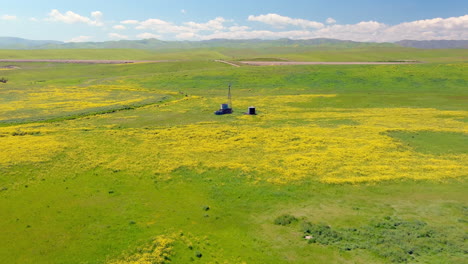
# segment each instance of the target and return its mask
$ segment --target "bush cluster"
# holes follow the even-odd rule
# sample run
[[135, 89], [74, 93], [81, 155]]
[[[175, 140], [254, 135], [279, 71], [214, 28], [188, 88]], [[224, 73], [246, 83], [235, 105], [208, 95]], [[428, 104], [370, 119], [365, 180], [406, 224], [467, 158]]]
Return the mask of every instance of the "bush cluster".
[[331, 229], [331, 227], [325, 224], [313, 224], [309, 222], [306, 222], [302, 223], [302, 231], [303, 231], [305, 235], [309, 235], [313, 238], [309, 239], [309, 243], [313, 243], [317, 242], [321, 244], [327, 245], [337, 243], [342, 240], [341, 234]]
[[[333, 228], [327, 224], [304, 221], [301, 224], [301, 230], [309, 243], [334, 246], [344, 251], [348, 251], [356, 249], [362, 249], [370, 251], [377, 255], [394, 263], [406, 263], [412, 261], [417, 261], [418, 257], [443, 254], [456, 255], [464, 256], [464, 237], [448, 230], [439, 230], [429, 227], [426, 222], [415, 220], [403, 220], [396, 217], [388, 217], [372, 222], [368, 225], [357, 228]], [[288, 225], [294, 221], [298, 221], [294, 216], [288, 215], [283, 215], [275, 218], [275, 224], [280, 225]]]
[[38, 135], [41, 133], [38, 131], [25, 131], [18, 130], [11, 132], [11, 135], [13, 136], [17, 136], [34, 135]]
[[297, 218], [289, 214], [284, 214], [278, 217], [274, 220], [274, 224], [279, 225], [285, 226], [289, 225], [294, 222], [297, 222], [298, 220]]

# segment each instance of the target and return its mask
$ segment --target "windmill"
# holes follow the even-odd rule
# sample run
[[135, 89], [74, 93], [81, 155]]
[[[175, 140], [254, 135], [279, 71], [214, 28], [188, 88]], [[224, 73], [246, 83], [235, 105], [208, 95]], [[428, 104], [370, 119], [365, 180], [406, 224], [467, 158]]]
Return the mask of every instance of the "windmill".
[[232, 105], [231, 90], [231, 83], [229, 83], [228, 88], [228, 105], [231, 109], [232, 112]]
[[221, 104], [221, 108], [217, 111], [214, 113], [217, 115], [231, 114], [233, 111], [232, 106], [231, 89], [231, 83], [229, 83], [228, 88], [228, 99], [227, 103], [223, 104]]

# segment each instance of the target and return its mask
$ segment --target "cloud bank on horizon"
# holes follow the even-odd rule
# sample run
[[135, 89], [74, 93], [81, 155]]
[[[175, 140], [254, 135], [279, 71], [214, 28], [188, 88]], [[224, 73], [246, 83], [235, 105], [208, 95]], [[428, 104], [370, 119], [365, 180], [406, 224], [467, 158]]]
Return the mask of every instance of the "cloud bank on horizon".
[[[376, 21], [364, 21], [353, 24], [340, 24], [338, 19], [330, 17], [323, 22], [285, 16], [273, 13], [250, 15], [242, 21], [237, 21], [222, 17], [216, 17], [203, 23], [199, 23], [191, 21], [175, 23], [157, 18], [150, 18], [143, 20], [136, 20], [132, 19], [119, 21], [106, 21], [104, 12], [98, 11], [92, 12], [88, 15], [79, 14], [72, 11], [63, 12], [53, 8], [45, 18], [28, 18], [29, 22], [36, 23], [43, 23], [48, 26], [61, 24], [70, 27], [70, 31], [77, 25], [101, 29], [98, 34], [78, 35], [65, 41], [74, 42], [132, 39], [142, 39], [155, 38], [165, 40], [205, 40], [221, 38], [230, 39], [272, 39], [285, 38], [296, 39], [329, 38], [358, 41], [381, 42], [392, 42], [405, 39], [420, 40], [437, 40], [444, 39], [455, 40], [468, 39], [468, 15], [444, 18], [433, 18], [402, 23], [394, 25], [390, 25]], [[0, 14], [0, 23], [19, 23], [23, 18], [10, 14]], [[187, 13], [184, 9], [181, 13]]]

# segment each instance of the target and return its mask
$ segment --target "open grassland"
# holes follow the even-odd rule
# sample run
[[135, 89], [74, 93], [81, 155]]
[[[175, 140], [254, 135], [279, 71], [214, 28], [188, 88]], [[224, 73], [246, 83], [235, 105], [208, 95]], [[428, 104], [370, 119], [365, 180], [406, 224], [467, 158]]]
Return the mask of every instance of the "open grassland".
[[468, 51], [465, 49], [429, 50], [409, 48], [394, 48], [396, 47], [387, 48], [383, 47], [379, 48], [372, 48], [335, 49], [321, 49], [313, 50], [304, 48], [300, 48], [291, 53], [291, 49], [280, 49], [282, 48], [259, 50], [250, 51], [237, 50], [239, 51], [230, 50], [224, 54], [234, 57], [238, 57], [242, 60], [259, 57], [278, 58], [282, 60], [297, 61], [323, 61], [334, 62], [347, 61], [351, 62], [356, 61], [373, 61], [377, 62], [400, 61], [410, 60], [410, 61], [433, 62], [451, 62], [455, 61], [464, 62], [468, 61]]
[[69, 59], [92, 60], [206, 60], [224, 58], [226, 56], [216, 50], [210, 49], [188, 50], [172, 50], [156, 51], [133, 49], [79, 49], [75, 50], [65, 49], [63, 50], [0, 50], [0, 58], [5, 59]]
[[[466, 63], [457, 62], [462, 51], [449, 59], [433, 58], [446, 63], [402, 65], [310, 65], [263, 67], [247, 66], [237, 67], [205, 60], [117, 65], [77, 65], [46, 63], [15, 63], [16, 68], [0, 71], [0, 76], [9, 80], [0, 86], [0, 263], [324, 263], [461, 263], [466, 257], [466, 236], [468, 216], [467, 176], [468, 166], [468, 121]], [[226, 87], [232, 82], [234, 115], [217, 116], [212, 113], [226, 100]], [[257, 106], [258, 116], [242, 114], [251, 105]], [[162, 59], [143, 57], [133, 59]]]
[[235, 60], [299, 61], [360, 62], [377, 62], [400, 61], [408, 60], [413, 61], [446, 63], [447, 62], [468, 62], [468, 53], [467, 49], [447, 49], [429, 50], [399, 47], [378, 47], [356, 48], [324, 48], [302, 47], [290, 48], [292, 47], [272, 47], [270, 48], [207, 48], [180, 50], [160, 50], [156, 51], [148, 50], [126, 49], [84, 49], [42, 50], [0, 50], [0, 59], [64, 59], [87, 60], [206, 60], [216, 60], [214, 59]]

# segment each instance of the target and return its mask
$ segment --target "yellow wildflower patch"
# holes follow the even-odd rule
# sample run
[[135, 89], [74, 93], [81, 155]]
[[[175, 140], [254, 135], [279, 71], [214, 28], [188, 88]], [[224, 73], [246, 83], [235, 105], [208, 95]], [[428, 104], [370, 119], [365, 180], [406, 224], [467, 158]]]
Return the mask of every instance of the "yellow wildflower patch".
[[[415, 179], [438, 179], [466, 176], [468, 165], [468, 154], [433, 155], [416, 152], [388, 135], [388, 131], [434, 131], [468, 133], [466, 124], [454, 118], [440, 118], [440, 116], [466, 116], [466, 111], [443, 111], [432, 109], [381, 108], [383, 109], [330, 109], [314, 112], [295, 113], [293, 117], [301, 120], [301, 124], [289, 124], [287, 113], [275, 112], [257, 116], [239, 116], [239, 120], [229, 124], [207, 122], [164, 129], [129, 130], [109, 132], [109, 136], [117, 138], [133, 138], [141, 142], [133, 149], [120, 154], [107, 164], [110, 168], [133, 171], [150, 170], [160, 174], [168, 174], [180, 167], [186, 167], [200, 171], [209, 168], [227, 168], [241, 170], [247, 173], [255, 173], [260, 179], [275, 183], [284, 183], [306, 179], [311, 179], [331, 183], [357, 183], [406, 178]], [[349, 125], [323, 126], [323, 118], [330, 120], [351, 119], [355, 124]]]
[[156, 264], [169, 263], [168, 259], [172, 254], [172, 246], [174, 239], [169, 236], [162, 235], [155, 238], [152, 242], [136, 252], [136, 253], [126, 256], [122, 259], [110, 261], [108, 264]]
[[38, 135], [29, 135], [19, 135], [15, 136], [11, 135], [6, 136], [4, 135], [0, 136], [0, 166], [14, 165], [24, 163], [29, 163], [47, 161], [59, 152], [62, 151], [65, 146], [63, 143], [58, 141], [54, 136], [46, 135], [36, 136]]
[[[282, 184], [304, 180], [313, 180], [331, 183], [357, 183], [399, 179], [429, 179], [436, 180], [466, 176], [468, 169], [468, 155], [464, 153], [454, 153], [439, 155], [418, 152], [388, 134], [395, 131], [411, 132], [426, 131], [468, 134], [466, 123], [462, 121], [468, 116], [467, 111], [444, 111], [435, 109], [397, 108], [357, 108], [349, 109], [335, 108], [305, 109], [293, 106], [293, 102], [305, 102], [321, 96], [336, 96], [332, 95], [300, 95], [296, 96], [272, 96], [268, 98], [248, 98], [243, 100], [256, 103], [260, 110], [258, 116], [238, 115], [233, 118], [215, 117], [214, 121], [202, 121], [198, 123], [169, 127], [155, 127], [119, 129], [114, 125], [93, 126], [78, 120], [57, 128], [49, 125], [40, 129], [54, 130], [66, 140], [71, 147], [67, 154], [70, 164], [80, 164], [81, 168], [105, 167], [112, 170], [136, 173], [150, 173], [170, 177], [174, 170], [184, 167], [200, 172], [210, 169], [220, 169], [224, 168], [242, 171], [246, 177], [261, 181]], [[48, 136], [32, 136], [14, 137], [8, 136], [0, 138], [10, 150], [1, 152], [5, 156], [0, 163], [8, 164], [17, 159], [34, 161], [58, 151], [61, 145]], [[179, 100], [165, 103], [166, 107], [147, 107], [142, 110], [163, 113], [172, 109], [197, 103], [205, 107], [208, 103], [206, 98], [194, 97], [185, 97]], [[132, 112], [131, 118], [135, 120], [139, 118], [138, 112]], [[95, 117], [101, 119], [114, 118], [110, 115]], [[20, 139], [29, 140], [23, 145]], [[47, 145], [40, 140], [50, 140]], [[86, 137], [81, 131], [87, 131]], [[83, 161], [83, 152], [87, 158]]]
[[20, 90], [0, 89], [0, 121], [30, 118], [38, 118], [50, 116], [63, 116], [64, 114], [79, 113], [96, 109], [111, 108], [117, 106], [124, 106], [133, 105], [146, 101], [154, 101], [161, 98], [167, 94], [159, 93], [149, 92], [137, 86], [127, 85], [92, 85], [94, 86], [81, 87], [77, 86], [59, 87], [50, 86], [28, 90]]

